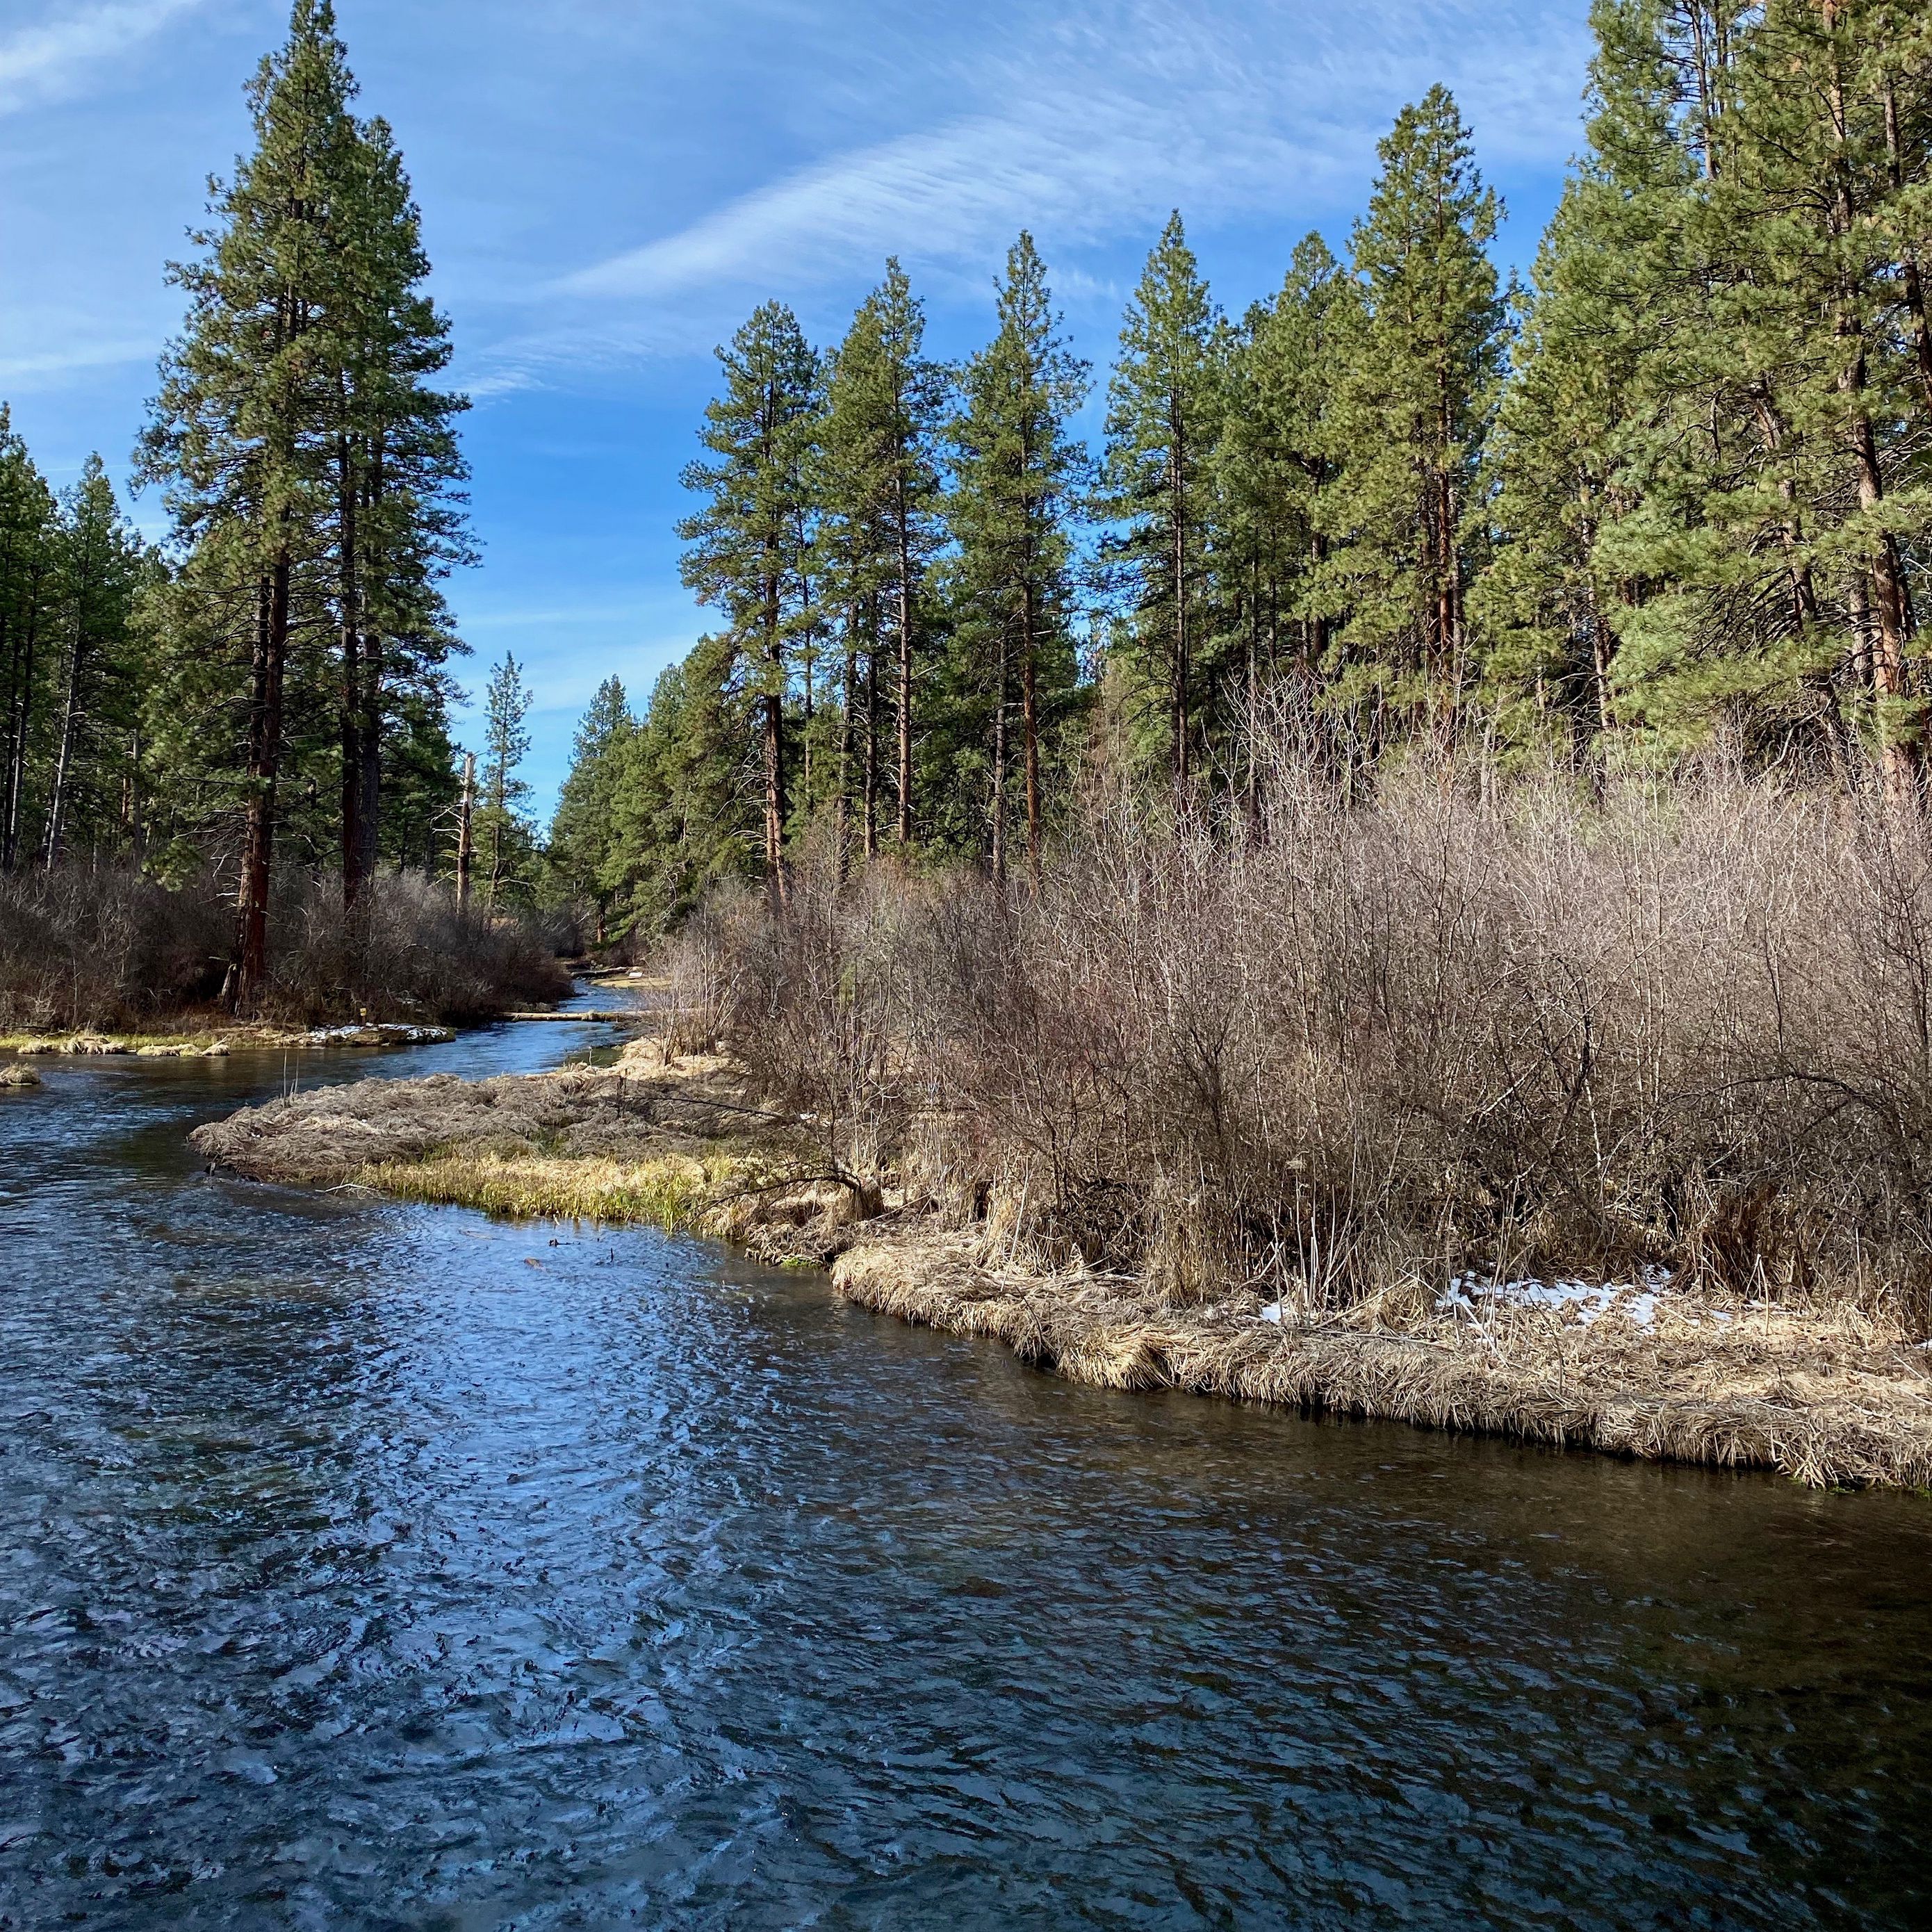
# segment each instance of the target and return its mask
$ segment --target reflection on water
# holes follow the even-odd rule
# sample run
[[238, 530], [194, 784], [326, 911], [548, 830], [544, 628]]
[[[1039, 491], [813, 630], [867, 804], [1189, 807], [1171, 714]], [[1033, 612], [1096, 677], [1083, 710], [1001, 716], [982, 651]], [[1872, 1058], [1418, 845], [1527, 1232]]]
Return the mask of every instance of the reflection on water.
[[[120, 1926], [1900, 1926], [1932, 1914], [1932, 1702], [1925, 1589], [1932, 1512], [1917, 1498], [1815, 1497], [1775, 1481], [1661, 1470], [1054, 1383], [993, 1351], [846, 1310], [814, 1277], [761, 1273], [656, 1234], [504, 1226], [465, 1213], [259, 1189], [200, 1176], [182, 1140], [187, 1126], [280, 1084], [280, 1066], [232, 1061], [54, 1065], [45, 1089], [0, 1104], [0, 1924]], [[552, 1025], [303, 1069], [303, 1083], [374, 1072], [516, 1070], [599, 1036]]]

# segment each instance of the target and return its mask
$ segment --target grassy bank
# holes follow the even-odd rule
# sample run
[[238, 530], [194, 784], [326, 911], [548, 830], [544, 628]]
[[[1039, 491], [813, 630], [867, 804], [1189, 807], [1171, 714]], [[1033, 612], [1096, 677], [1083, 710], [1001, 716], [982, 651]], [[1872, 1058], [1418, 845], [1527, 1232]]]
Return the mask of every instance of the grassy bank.
[[223, 1057], [237, 1051], [322, 1052], [350, 1047], [400, 1048], [446, 1041], [456, 1036], [449, 1028], [415, 1023], [351, 1022], [321, 1028], [297, 1028], [254, 1022], [238, 1022], [225, 1016], [176, 1016], [174, 1023], [157, 1030], [106, 1034], [90, 1030], [67, 1034], [0, 1034], [0, 1052], [30, 1058], [43, 1056], [172, 1058]]
[[1048, 1262], [1027, 1244], [1017, 1202], [994, 1203], [984, 1220], [962, 1221], [895, 1181], [873, 1198], [827, 1155], [824, 1126], [770, 1107], [742, 1068], [714, 1055], [672, 1059], [640, 1044], [617, 1069], [487, 1081], [368, 1082], [280, 1100], [196, 1130], [196, 1143], [214, 1165], [264, 1180], [360, 1188], [521, 1217], [660, 1226], [730, 1240], [763, 1259], [829, 1266], [840, 1294], [884, 1315], [1000, 1342], [1042, 1369], [1107, 1387], [1166, 1388], [1666, 1460], [1776, 1471], [1811, 1484], [1932, 1485], [1932, 1409], [1926, 1354], [1854, 1308], [1775, 1307], [1713, 1288], [1639, 1288], [1534, 1296], [1441, 1292], [1411, 1280], [1346, 1311], [1316, 1317], [1241, 1285], [1182, 1303], [1144, 1278]]

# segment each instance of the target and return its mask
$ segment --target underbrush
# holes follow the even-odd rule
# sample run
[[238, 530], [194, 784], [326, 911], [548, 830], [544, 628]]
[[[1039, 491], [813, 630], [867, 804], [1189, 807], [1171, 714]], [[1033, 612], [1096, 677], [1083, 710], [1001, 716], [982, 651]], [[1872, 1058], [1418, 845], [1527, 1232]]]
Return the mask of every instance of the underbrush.
[[722, 1040], [774, 1096], [812, 1119], [838, 1169], [883, 1172], [1006, 1258], [1138, 1277], [1173, 1306], [1250, 1290], [1316, 1318], [1366, 1311], [1420, 1317], [1456, 1277], [1630, 1280], [1662, 1270], [1683, 1288], [1784, 1305], [1849, 1305], [1913, 1338], [1932, 1324], [1932, 894], [1925, 826], [1916, 815], [1717, 772], [1606, 793], [1415, 766], [1351, 791], [1284, 760], [1258, 818], [1224, 826], [1153, 817], [1124, 801], [1093, 808], [1034, 892], [998, 892], [976, 872], [796, 870], [782, 910], [747, 892], [715, 898], [675, 941], [670, 970], [681, 1045]]
[[[166, 888], [128, 868], [75, 866], [0, 878], [0, 1031], [149, 1027], [214, 1006], [220, 999], [232, 952], [236, 920], [232, 898], [207, 878]], [[270, 919], [269, 988], [256, 1018], [305, 1022], [354, 1016], [430, 1018], [461, 1022], [525, 1001], [560, 998], [570, 981], [541, 934], [527, 925], [459, 908], [452, 893], [419, 878], [383, 877], [370, 882], [352, 918], [344, 917], [337, 882], [298, 876], [281, 880]]]

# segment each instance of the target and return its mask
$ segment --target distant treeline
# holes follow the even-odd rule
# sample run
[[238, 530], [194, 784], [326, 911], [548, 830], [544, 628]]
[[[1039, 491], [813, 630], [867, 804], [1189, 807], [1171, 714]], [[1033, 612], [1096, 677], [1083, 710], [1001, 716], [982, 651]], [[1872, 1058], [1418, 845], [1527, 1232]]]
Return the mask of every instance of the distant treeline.
[[1874, 771], [1896, 798], [1920, 789], [1928, 688], [1919, 627], [1932, 550], [1932, 353], [1922, 265], [1932, 244], [1932, 14], [1884, 0], [1775, 0], [1764, 6], [1598, 0], [1587, 139], [1525, 289], [1502, 286], [1488, 253], [1499, 217], [1452, 98], [1439, 88], [1399, 116], [1344, 262], [1310, 235], [1276, 294], [1232, 320], [1213, 301], [1175, 217], [1127, 307], [1096, 460], [1071, 431], [1090, 380], [1058, 328], [1042, 262], [1025, 236], [1009, 256], [992, 342], [958, 368], [925, 355], [921, 308], [896, 262], [836, 347], [815, 351], [782, 304], [761, 306], [728, 345], [688, 482], [700, 506], [684, 526], [686, 579], [721, 620], [633, 716], [614, 680], [586, 716], [550, 843], [557, 877], [616, 922], [664, 920], [721, 875], [763, 870], [776, 882], [800, 842], [828, 841], [848, 865], [887, 847], [980, 854], [996, 874], [1032, 856], [1095, 759], [1172, 784], [1186, 800], [1254, 808], [1250, 722], [1269, 687], [1295, 682], [1356, 758], [1479, 740], [1494, 758], [1558, 754], [1586, 771], [1671, 758], [1720, 734], [1746, 765], [1783, 762], [1840, 784]]

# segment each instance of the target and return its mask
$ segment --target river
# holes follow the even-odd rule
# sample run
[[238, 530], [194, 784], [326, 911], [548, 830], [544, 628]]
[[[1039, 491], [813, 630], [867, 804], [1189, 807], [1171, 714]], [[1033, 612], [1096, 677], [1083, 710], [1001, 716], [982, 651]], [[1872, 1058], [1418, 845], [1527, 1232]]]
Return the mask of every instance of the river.
[[1919, 1927], [1932, 1921], [1932, 1504], [1917, 1496], [1811, 1495], [1784, 1484], [1060, 1384], [988, 1346], [918, 1331], [844, 1306], [814, 1274], [770, 1272], [656, 1232], [504, 1225], [470, 1212], [275, 1190], [203, 1175], [186, 1130], [292, 1079], [530, 1069], [596, 1042], [592, 1027], [520, 1025], [405, 1053], [166, 1062], [42, 1060], [46, 1086], [0, 1099], [0, 1925], [124, 1928]]

